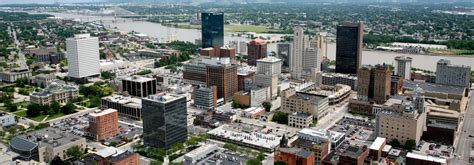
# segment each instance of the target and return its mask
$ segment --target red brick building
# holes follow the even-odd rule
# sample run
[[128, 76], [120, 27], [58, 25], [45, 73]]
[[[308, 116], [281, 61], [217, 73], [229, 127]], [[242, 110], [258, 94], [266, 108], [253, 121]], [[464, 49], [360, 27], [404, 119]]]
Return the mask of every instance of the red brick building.
[[107, 110], [98, 111], [94, 113], [89, 114], [88, 119], [89, 117], [89, 126], [87, 129], [88, 136], [97, 141], [99, 141], [110, 138], [115, 136], [119, 133], [118, 124], [118, 114], [117, 110], [111, 109], [105, 109]]
[[349, 146], [344, 152], [340, 154], [339, 161], [339, 165], [364, 165], [364, 162], [367, 157], [368, 157], [369, 153], [367, 146], [360, 147], [356, 146]]
[[111, 147], [98, 151], [97, 153], [90, 154], [83, 159], [84, 163], [86, 164], [107, 165], [140, 165], [140, 157], [138, 153], [136, 153], [128, 151], [121, 151], [115, 148]]
[[281, 161], [286, 163], [289, 165], [314, 165], [315, 157], [315, 155], [311, 152], [303, 149], [295, 148], [278, 148], [280, 149], [275, 152], [275, 162], [277, 161]]
[[259, 38], [258, 38], [251, 41], [247, 44], [248, 54], [247, 52], [248, 56], [247, 61], [248, 65], [255, 66], [256, 66], [256, 61], [259, 59], [265, 58], [267, 55], [267, 45], [265, 41]]

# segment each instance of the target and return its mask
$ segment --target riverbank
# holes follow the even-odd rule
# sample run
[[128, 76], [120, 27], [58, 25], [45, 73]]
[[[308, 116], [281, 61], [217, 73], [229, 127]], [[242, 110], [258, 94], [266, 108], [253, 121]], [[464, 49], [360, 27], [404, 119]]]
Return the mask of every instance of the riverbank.
[[[275, 29], [270, 29], [264, 26], [251, 25], [233, 24], [228, 24], [224, 25], [224, 30], [227, 32], [247, 32], [262, 33], [266, 33], [283, 34], [282, 31]], [[201, 25], [194, 25], [187, 23], [159, 23], [164, 26], [177, 28], [184, 29], [201, 29]], [[156, 23], [157, 22], [149, 21], [150, 22]]]

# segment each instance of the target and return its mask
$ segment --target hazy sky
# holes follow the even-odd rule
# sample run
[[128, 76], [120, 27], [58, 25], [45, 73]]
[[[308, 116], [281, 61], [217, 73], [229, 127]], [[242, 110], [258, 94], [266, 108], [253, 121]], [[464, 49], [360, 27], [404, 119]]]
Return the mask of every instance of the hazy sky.
[[57, 2], [62, 3], [69, 3], [86, 2], [101, 2], [105, 0], [0, 0], [0, 4], [5, 4], [24, 3], [22, 4], [29, 3], [43, 3], [49, 4]]

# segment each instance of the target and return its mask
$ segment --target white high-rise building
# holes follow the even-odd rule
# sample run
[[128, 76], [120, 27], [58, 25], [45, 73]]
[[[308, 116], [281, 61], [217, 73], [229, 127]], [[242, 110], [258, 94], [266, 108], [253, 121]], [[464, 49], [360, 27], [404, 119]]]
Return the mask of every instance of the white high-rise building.
[[91, 76], [100, 75], [100, 66], [99, 62], [100, 58], [99, 51], [99, 42], [97, 37], [92, 37], [88, 34], [78, 34], [73, 37], [66, 40], [67, 51], [67, 55], [69, 71], [68, 76], [74, 78], [83, 78]]
[[405, 79], [410, 80], [411, 78], [412, 59], [411, 57], [400, 56], [396, 56], [398, 57], [395, 57], [395, 62], [396, 62], [394, 66], [395, 67], [394, 74], [400, 76]]
[[269, 56], [264, 58], [256, 61], [257, 65], [257, 74], [267, 74], [272, 75], [277, 74], [275, 75], [280, 75], [281, 73], [282, 60], [278, 58], [271, 56]]
[[306, 48], [304, 49], [302, 61], [303, 61], [303, 70], [305, 74], [306, 75], [307, 75], [314, 71], [321, 71], [321, 62], [322, 60], [321, 49], [313, 47], [309, 47], [311, 48]]
[[294, 38], [293, 42], [292, 51], [293, 51], [290, 57], [290, 62], [291, 74], [292, 78], [299, 79], [301, 78], [303, 67], [302, 68], [303, 63], [302, 58], [303, 58], [303, 54], [304, 46], [305, 42], [304, 29], [301, 25], [297, 25], [294, 29]]
[[439, 84], [455, 86], [469, 87], [470, 86], [471, 74], [471, 69], [469, 66], [459, 65], [455, 65], [451, 64], [450, 60], [444, 59], [442, 59], [437, 62], [436, 77], [436, 83]]

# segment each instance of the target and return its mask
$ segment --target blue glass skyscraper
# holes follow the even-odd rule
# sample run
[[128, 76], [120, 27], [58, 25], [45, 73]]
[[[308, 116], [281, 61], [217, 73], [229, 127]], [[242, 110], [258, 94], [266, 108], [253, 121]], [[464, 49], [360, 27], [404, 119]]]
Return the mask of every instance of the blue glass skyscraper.
[[221, 13], [216, 13], [205, 12], [201, 13], [201, 26], [202, 34], [202, 48], [215, 47], [220, 47], [224, 45], [224, 13], [220, 12]]

